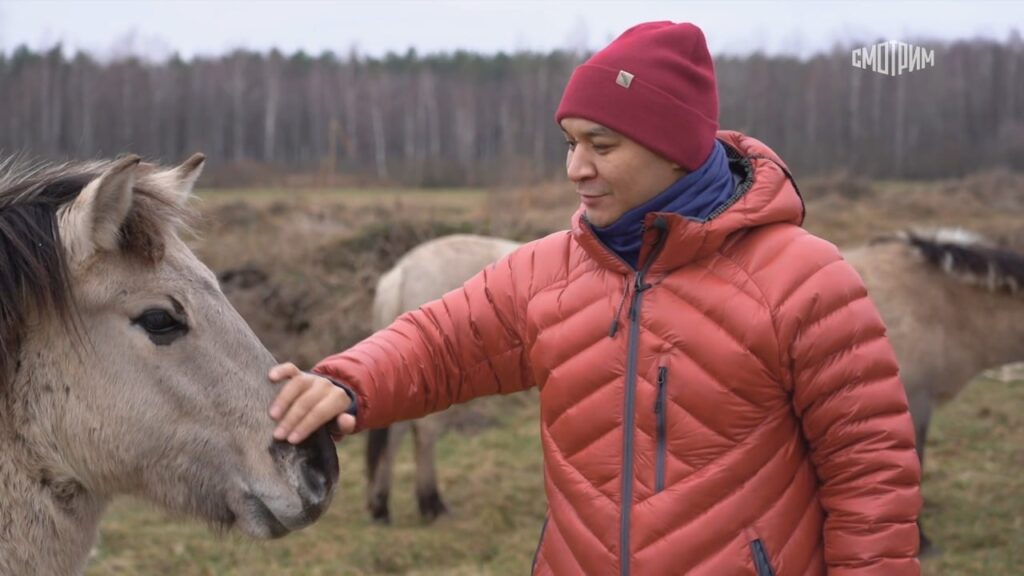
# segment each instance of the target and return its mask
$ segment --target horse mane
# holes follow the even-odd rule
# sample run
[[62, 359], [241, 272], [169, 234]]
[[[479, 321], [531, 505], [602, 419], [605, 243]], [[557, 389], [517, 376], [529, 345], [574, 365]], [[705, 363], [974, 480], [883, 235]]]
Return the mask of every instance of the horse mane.
[[964, 283], [983, 287], [994, 293], [1006, 292], [1015, 295], [1020, 294], [1024, 285], [1024, 254], [996, 246], [981, 236], [961, 229], [939, 229], [930, 231], [906, 231], [898, 234], [876, 238], [872, 242], [900, 241], [914, 248], [928, 263]]
[[[103, 173], [114, 160], [56, 164], [28, 163], [12, 158], [0, 161], [0, 307], [0, 391], [6, 383], [28, 320], [35, 313], [53, 313], [60, 322], [77, 331], [70, 276], [57, 221], [58, 210], [77, 198], [86, 185]], [[131, 209], [121, 229], [119, 246], [124, 255], [152, 265], [162, 259], [167, 235], [189, 227], [196, 217], [191, 209], [180, 204], [157, 175], [157, 166], [146, 164], [138, 168]]]

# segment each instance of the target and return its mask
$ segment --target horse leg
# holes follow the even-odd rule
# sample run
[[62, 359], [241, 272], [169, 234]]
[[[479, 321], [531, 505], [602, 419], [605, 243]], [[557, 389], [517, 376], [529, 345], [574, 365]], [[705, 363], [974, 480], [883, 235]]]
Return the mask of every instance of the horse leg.
[[404, 422], [381, 429], [371, 430], [368, 435], [366, 456], [368, 488], [367, 493], [367, 506], [373, 520], [382, 523], [390, 523], [390, 515], [388, 503], [393, 474], [394, 460], [405, 432], [409, 429], [409, 424]]
[[439, 493], [436, 473], [435, 450], [436, 442], [445, 430], [448, 417], [448, 413], [439, 413], [416, 421], [413, 426], [413, 431], [415, 440], [416, 482], [417, 499], [421, 517], [429, 522], [449, 512]]
[[[916, 448], [923, 477], [927, 435], [933, 408], [931, 398], [924, 394], [918, 394], [910, 399], [910, 407], [915, 429]], [[940, 553], [940, 549], [926, 536], [920, 519], [918, 519], [919, 539], [919, 556], [932, 556]]]

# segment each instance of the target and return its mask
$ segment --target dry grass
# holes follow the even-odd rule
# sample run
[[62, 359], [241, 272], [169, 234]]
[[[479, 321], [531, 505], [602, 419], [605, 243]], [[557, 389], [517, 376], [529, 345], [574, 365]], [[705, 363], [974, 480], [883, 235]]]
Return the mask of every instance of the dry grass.
[[522, 574], [530, 560], [544, 513], [540, 452], [536, 421], [536, 395], [529, 393], [513, 397], [490, 399], [475, 408], [496, 419], [498, 425], [473, 435], [452, 434], [439, 447], [439, 473], [454, 515], [432, 527], [423, 526], [414, 511], [411, 453], [401, 454], [396, 472], [393, 527], [387, 528], [371, 523], [363, 508], [361, 439], [349, 439], [339, 447], [343, 483], [329, 512], [315, 526], [281, 540], [256, 543], [231, 536], [212, 536], [203, 526], [184, 520], [173, 520], [144, 503], [126, 499], [115, 505], [104, 522], [99, 554], [87, 574], [264, 575], [327, 575], [413, 574], [437, 576], [455, 574]]
[[973, 175], [961, 180], [949, 180], [930, 183], [914, 182], [872, 182], [846, 178], [825, 178], [799, 183], [807, 203], [806, 228], [840, 246], [858, 244], [878, 235], [909, 227], [962, 227], [982, 234], [1001, 243], [1024, 250], [1024, 175], [1001, 172], [989, 172]]
[[[435, 526], [422, 526], [415, 513], [410, 455], [400, 458], [393, 495], [394, 526], [386, 529], [369, 523], [363, 505], [361, 438], [350, 439], [339, 446], [343, 483], [331, 511], [317, 525], [277, 542], [255, 543], [231, 536], [215, 536], [194, 521], [168, 519], [165, 514], [135, 500], [118, 501], [103, 523], [101, 543], [87, 574], [247, 574], [332, 574], [499, 575], [527, 573], [544, 511], [535, 393], [474, 402], [471, 410], [496, 424], [471, 433], [450, 434], [438, 447], [442, 489], [455, 514]], [[275, 354], [307, 365], [366, 336], [369, 326], [366, 314], [376, 276], [406, 249], [428, 237], [453, 231], [475, 231], [526, 239], [565, 226], [574, 207], [568, 187], [556, 184], [527, 190], [479, 191], [326, 191], [289, 194], [278, 190], [220, 191], [202, 195], [207, 222], [197, 246], [201, 255], [221, 277], [227, 294]], [[1024, 382], [981, 378], [935, 416], [926, 471], [924, 520], [932, 538], [946, 551], [943, 557], [925, 563], [928, 575], [1018, 575], [1024, 552]], [[1024, 178], [998, 173], [940, 183], [858, 182], [842, 177], [801, 184], [808, 204], [807, 228], [841, 245], [862, 242], [875, 235], [910, 226], [955, 225], [985, 233], [1017, 248], [1023, 247]]]

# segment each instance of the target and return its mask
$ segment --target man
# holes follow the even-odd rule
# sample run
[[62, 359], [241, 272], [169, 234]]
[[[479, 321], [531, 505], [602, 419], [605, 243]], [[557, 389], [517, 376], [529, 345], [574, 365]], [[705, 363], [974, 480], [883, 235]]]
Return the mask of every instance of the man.
[[358, 407], [353, 415], [348, 394], [321, 377], [284, 364], [270, 373], [273, 381], [287, 380], [270, 414], [281, 421], [275, 437], [295, 442], [331, 420], [345, 433], [420, 416], [481, 395], [539, 387], [548, 516], [534, 563], [534, 574], [885, 575], [918, 574], [916, 517], [921, 503], [912, 424], [884, 327], [861, 282], [834, 247], [802, 230], [803, 205], [784, 162], [760, 141], [734, 132], [717, 132], [718, 107], [714, 70], [702, 32], [693, 25], [656, 22], [633, 27], [573, 72], [556, 115], [568, 144], [567, 171], [582, 201], [570, 230], [532, 242], [468, 281], [462, 289], [410, 313], [353, 348], [323, 360], [313, 371], [347, 386]]

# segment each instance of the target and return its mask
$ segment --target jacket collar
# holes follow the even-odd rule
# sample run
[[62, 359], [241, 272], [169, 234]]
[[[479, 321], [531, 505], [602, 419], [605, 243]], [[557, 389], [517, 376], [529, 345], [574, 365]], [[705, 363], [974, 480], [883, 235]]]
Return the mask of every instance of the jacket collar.
[[[731, 162], [740, 162], [747, 174], [738, 186], [734, 195], [709, 219], [702, 222], [691, 220], [675, 213], [651, 213], [645, 216], [645, 232], [639, 260], [641, 267], [650, 255], [657, 236], [653, 228], [653, 220], [661, 215], [668, 224], [666, 245], [650, 268], [651, 273], [667, 272], [716, 252], [730, 236], [739, 231], [775, 223], [801, 224], [804, 216], [804, 205], [789, 171], [777, 154], [758, 140], [733, 131], [720, 131], [716, 136], [725, 145]], [[584, 210], [582, 205], [573, 216], [572, 233], [575, 239], [599, 265], [621, 273], [629, 273], [634, 270], [601, 242], [583, 218]]]

